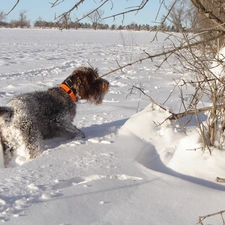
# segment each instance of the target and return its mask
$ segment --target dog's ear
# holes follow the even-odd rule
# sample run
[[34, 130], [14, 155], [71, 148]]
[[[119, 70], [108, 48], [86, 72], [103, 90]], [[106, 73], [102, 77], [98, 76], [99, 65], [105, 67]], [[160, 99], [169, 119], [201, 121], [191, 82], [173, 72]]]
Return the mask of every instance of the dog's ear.
[[73, 71], [74, 78], [74, 82], [78, 87], [80, 86], [84, 86], [82, 87], [88, 88], [93, 85], [96, 79], [99, 78], [98, 71], [97, 69], [94, 69], [90, 67], [81, 67]]
[[76, 84], [79, 85], [81, 84], [81, 81], [79, 77], [77, 77], [77, 81]]

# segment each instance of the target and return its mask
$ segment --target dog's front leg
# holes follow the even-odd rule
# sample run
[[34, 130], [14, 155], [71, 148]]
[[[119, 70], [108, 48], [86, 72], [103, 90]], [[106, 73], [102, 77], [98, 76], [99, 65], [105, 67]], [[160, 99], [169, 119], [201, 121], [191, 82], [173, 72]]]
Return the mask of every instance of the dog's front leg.
[[69, 124], [63, 124], [67, 126], [63, 127], [65, 128], [65, 134], [69, 135], [67, 134], [69, 134], [73, 137], [71, 138], [78, 137], [85, 138], [85, 134], [79, 129], [71, 123]]

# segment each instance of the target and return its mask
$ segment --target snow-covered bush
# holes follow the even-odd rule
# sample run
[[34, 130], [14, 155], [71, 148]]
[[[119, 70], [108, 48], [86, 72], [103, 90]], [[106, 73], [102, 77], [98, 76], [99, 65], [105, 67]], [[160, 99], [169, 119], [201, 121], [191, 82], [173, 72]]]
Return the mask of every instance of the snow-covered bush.
[[195, 74], [194, 79], [186, 83], [188, 87], [188, 85], [194, 87], [194, 91], [191, 98], [190, 105], [186, 108], [191, 108], [195, 110], [196, 118], [200, 112], [204, 111], [207, 116], [207, 120], [202, 123], [199, 121], [198, 128], [205, 146], [213, 146], [219, 148], [225, 148], [225, 137], [224, 133], [225, 125], [225, 112], [224, 114], [225, 102], [224, 103], [225, 93], [225, 47], [218, 51], [218, 52], [212, 60], [209, 53], [200, 51], [203, 49], [196, 49], [194, 52], [193, 49], [189, 52], [189, 58], [185, 61], [184, 65]]

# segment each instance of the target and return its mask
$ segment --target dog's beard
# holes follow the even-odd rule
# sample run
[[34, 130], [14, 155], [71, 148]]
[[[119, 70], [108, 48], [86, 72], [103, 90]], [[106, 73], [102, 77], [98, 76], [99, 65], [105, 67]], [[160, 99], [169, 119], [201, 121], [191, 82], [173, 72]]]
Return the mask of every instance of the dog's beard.
[[89, 103], [98, 105], [102, 103], [103, 100], [106, 93], [102, 93], [102, 94], [95, 96], [91, 96], [88, 100]]

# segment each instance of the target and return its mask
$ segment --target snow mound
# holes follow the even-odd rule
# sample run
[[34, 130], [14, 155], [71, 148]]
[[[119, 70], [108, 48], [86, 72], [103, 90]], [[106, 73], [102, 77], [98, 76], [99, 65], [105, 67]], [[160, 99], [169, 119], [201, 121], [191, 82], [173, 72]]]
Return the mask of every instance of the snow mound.
[[136, 161], [145, 167], [149, 169], [177, 176], [177, 174], [172, 171], [182, 174], [203, 179], [206, 179], [214, 182], [217, 176], [224, 176], [225, 165], [223, 162], [225, 152], [212, 149], [211, 148], [212, 154], [211, 156], [207, 150], [203, 151], [201, 138], [195, 126], [190, 126], [183, 130], [177, 122], [172, 122], [168, 120], [169, 112], [162, 109], [154, 104], [150, 104], [142, 111], [132, 116], [124, 125], [120, 130], [120, 134], [130, 135], [131, 133], [143, 142], [147, 142], [146, 146], [138, 154]]

